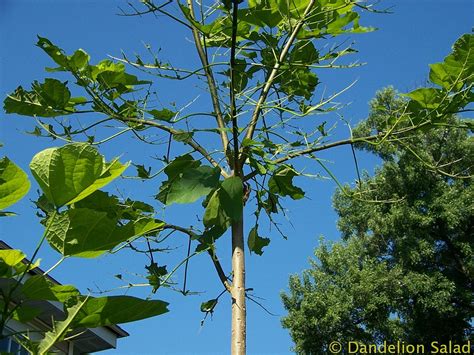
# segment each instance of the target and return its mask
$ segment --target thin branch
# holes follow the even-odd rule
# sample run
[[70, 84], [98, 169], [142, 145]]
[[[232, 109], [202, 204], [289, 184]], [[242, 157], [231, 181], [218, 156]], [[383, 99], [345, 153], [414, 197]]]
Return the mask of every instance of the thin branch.
[[[290, 153], [283, 157], [272, 160], [269, 164], [277, 165], [298, 157], [316, 152], [325, 150], [339, 146], [347, 145], [351, 145], [357, 143], [369, 143], [373, 141], [386, 136], [383, 132], [369, 136], [345, 139], [326, 144], [297, 151]], [[431, 123], [429, 122], [425, 122], [417, 126], [410, 127], [393, 132], [391, 134], [392, 137], [404, 134], [413, 131], [415, 131]], [[258, 175], [258, 171], [253, 171], [245, 176], [243, 180], [246, 181]]]
[[235, 63], [236, 49], [236, 41], [238, 21], [238, 1], [233, 1], [232, 24], [232, 36], [231, 43], [230, 66], [230, 107], [232, 123], [233, 143], [234, 156], [233, 160], [233, 168], [235, 176], [241, 176], [241, 172], [239, 158], [239, 142], [238, 138], [239, 134], [239, 129], [237, 119], [236, 99], [235, 94], [235, 69], [236, 61]]
[[308, 4], [304, 12], [302, 17], [295, 26], [283, 49], [270, 74], [267, 80], [265, 85], [262, 90], [260, 96], [256, 105], [245, 137], [251, 139], [253, 136], [256, 126], [262, 110], [262, 107], [267, 97], [274, 80], [278, 72], [281, 65], [284, 61], [287, 55], [307, 17], [309, 13], [314, 6], [316, 2], [315, 0], [311, 0]]
[[[165, 125], [163, 125], [157, 122], [149, 120], [140, 119], [132, 117], [122, 117], [118, 116], [114, 118], [126, 122], [131, 122], [135, 123], [154, 127], [174, 135], [181, 133], [181, 132], [175, 129]], [[187, 144], [198, 152], [215, 167], [219, 168], [221, 172], [221, 175], [225, 177], [225, 178], [229, 176], [228, 174], [208, 152], [199, 144], [192, 139], [189, 139], [184, 142]]]
[[[216, 254], [212, 247], [207, 249], [220, 280], [226, 289], [227, 291], [231, 292], [231, 286], [225, 273]], [[172, 229], [183, 233], [188, 235], [189, 237], [194, 239], [198, 239], [199, 235], [190, 229], [189, 229], [175, 225], [169, 224], [163, 225], [163, 229]]]
[[[229, 141], [225, 130], [226, 126], [225, 123], [220, 106], [219, 100], [219, 96], [217, 90], [217, 85], [216, 85], [212, 70], [210, 68], [208, 58], [201, 43], [201, 39], [198, 28], [192, 25], [192, 31], [196, 49], [197, 51], [207, 78], [208, 87], [210, 92], [212, 102], [214, 110], [216, 114], [216, 121], [220, 132], [224, 153], [226, 153], [228, 148]], [[190, 12], [188, 15], [195, 19], [193, 0], [187, 0], [188, 7]]]
[[191, 248], [191, 244], [192, 240], [191, 236], [188, 236], [188, 242], [187, 255], [187, 259], [185, 265], [184, 273], [183, 290], [182, 292], [184, 296], [185, 295], [187, 294], [186, 288], [187, 280], [188, 268], [190, 252]]

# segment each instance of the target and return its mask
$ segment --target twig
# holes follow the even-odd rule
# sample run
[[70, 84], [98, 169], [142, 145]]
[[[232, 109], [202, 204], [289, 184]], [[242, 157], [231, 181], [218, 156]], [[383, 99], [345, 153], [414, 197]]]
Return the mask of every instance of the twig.
[[[210, 68], [208, 59], [203, 47], [201, 43], [201, 39], [199, 34], [199, 30], [192, 23], [192, 31], [195, 44], [197, 51], [207, 78], [208, 87], [210, 92], [212, 102], [214, 110], [216, 114], [216, 121], [220, 132], [224, 153], [228, 152], [227, 151], [229, 142], [225, 128], [226, 128], [225, 121], [222, 114], [219, 101], [219, 96], [217, 91], [217, 87], [215, 81], [212, 70]], [[187, 0], [188, 7], [190, 12], [188, 15], [195, 19], [193, 0]]]

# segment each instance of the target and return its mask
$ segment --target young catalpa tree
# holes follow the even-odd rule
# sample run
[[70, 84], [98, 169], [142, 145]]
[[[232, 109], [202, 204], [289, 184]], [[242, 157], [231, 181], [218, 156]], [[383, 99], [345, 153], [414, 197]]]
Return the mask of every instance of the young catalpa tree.
[[[37, 44], [56, 64], [46, 71], [71, 76], [68, 82], [49, 77], [43, 82], [34, 82], [29, 90], [19, 87], [4, 100], [5, 112], [35, 117], [37, 123], [36, 134], [64, 140], [69, 143], [63, 149], [43, 152], [34, 166], [34, 175], [44, 192], [38, 203], [45, 215], [45, 224], [55, 228], [45, 235], [51, 246], [65, 257], [91, 257], [126, 246], [136, 249], [134, 242], [143, 237], [149, 244], [148, 255], [159, 252], [160, 233], [165, 230], [185, 233], [198, 247], [170, 272], [151, 257], [148, 279], [154, 292], [165, 286], [172, 286], [171, 276], [193, 256], [204, 252], [209, 254], [219, 279], [232, 301], [232, 354], [245, 354], [246, 347], [245, 240], [250, 251], [260, 255], [271, 240], [260, 235], [259, 227], [265, 217], [273, 224], [274, 216], [283, 211], [282, 204], [285, 198], [302, 199], [306, 192], [293, 184], [293, 178], [303, 174], [294, 162], [300, 157], [309, 158], [325, 167], [314, 153], [338, 146], [362, 142], [373, 144], [402, 139], [417, 130], [447, 124], [446, 114], [462, 110], [472, 99], [473, 35], [464, 35], [455, 45], [453, 53], [446, 61], [433, 66], [430, 77], [437, 88], [419, 89], [409, 94], [410, 100], [397, 117], [390, 118], [384, 126], [366, 136], [336, 140], [330, 135], [337, 120], [328, 124], [331, 113], [340, 106], [333, 101], [346, 87], [329, 96], [324, 89], [316, 96], [320, 83], [318, 72], [322, 70], [353, 67], [345, 58], [356, 50], [342, 44], [346, 35], [373, 31], [359, 24], [361, 13], [371, 9], [370, 5], [350, 0], [313, 1], [309, 0], [287, 1], [159, 1], [144, 0], [127, 15], [164, 14], [192, 35], [193, 43], [183, 42], [183, 46], [193, 46], [200, 63], [198, 67], [179, 67], [163, 60], [150, 49], [150, 57], [124, 55], [112, 60], [92, 61], [83, 49], [68, 54], [49, 39], [39, 37]], [[201, 227], [188, 227], [152, 220], [150, 229], [141, 222], [155, 211], [149, 203], [126, 200], [98, 190], [107, 179], [119, 176], [125, 167], [115, 160], [104, 167], [94, 160], [88, 145], [99, 145], [125, 133], [129, 133], [144, 143], [156, 143], [156, 136], [168, 146], [149, 153], [162, 158], [156, 173], [135, 161], [140, 179], [163, 178], [155, 199], [164, 206], [175, 204], [190, 204], [202, 199]], [[168, 81], [177, 81], [184, 86], [204, 82], [209, 101], [194, 112], [192, 103], [181, 108], [156, 103], [155, 86], [166, 87]], [[229, 247], [232, 251], [232, 266], [221, 265], [214, 242], [230, 233]], [[202, 304], [202, 311], [211, 312], [217, 303], [216, 298]], [[70, 195], [53, 187], [64, 183], [76, 191]], [[130, 73], [131, 69], [143, 71], [142, 78]], [[244, 229], [244, 217], [255, 215]], [[117, 131], [108, 135], [110, 125], [116, 125]], [[172, 32], [174, 28], [162, 28], [163, 33]], [[324, 121], [318, 118], [325, 113], [329, 115]]]

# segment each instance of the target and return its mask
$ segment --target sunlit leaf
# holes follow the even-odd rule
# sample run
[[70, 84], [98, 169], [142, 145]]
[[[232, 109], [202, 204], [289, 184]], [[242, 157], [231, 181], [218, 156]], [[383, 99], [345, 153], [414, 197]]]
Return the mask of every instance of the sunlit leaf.
[[168, 312], [168, 303], [160, 300], [145, 300], [129, 296], [109, 296], [111, 297], [88, 298], [73, 322], [75, 327], [82, 327], [93, 328], [101, 326], [107, 326], [130, 322], [160, 315]]
[[129, 164], [122, 165], [117, 159], [110, 163], [106, 163], [103, 158], [94, 147], [87, 144], [77, 143], [69, 144], [59, 148], [50, 148], [43, 151], [34, 156], [30, 164], [30, 168], [35, 178], [48, 199], [57, 207], [72, 203], [84, 198], [100, 188], [108, 184], [116, 178], [127, 168]]
[[53, 219], [47, 221], [49, 227], [46, 237], [51, 246], [53, 247], [64, 256], [73, 256], [90, 258], [100, 255], [128, 239], [149, 233], [159, 231], [165, 223], [146, 216], [130, 222], [123, 226], [118, 223], [117, 219], [108, 217], [106, 212], [101, 212], [85, 208], [73, 208], [51, 217]]
[[45, 300], [52, 301], [65, 302], [68, 298], [79, 296], [79, 292], [74, 286], [70, 285], [57, 285], [46, 279], [45, 275], [34, 275], [26, 280], [21, 289], [22, 294], [30, 300]]
[[19, 201], [22, 197], [26, 195], [30, 187], [30, 183], [26, 173], [5, 156], [4, 158], [0, 159], [0, 209], [3, 209]]

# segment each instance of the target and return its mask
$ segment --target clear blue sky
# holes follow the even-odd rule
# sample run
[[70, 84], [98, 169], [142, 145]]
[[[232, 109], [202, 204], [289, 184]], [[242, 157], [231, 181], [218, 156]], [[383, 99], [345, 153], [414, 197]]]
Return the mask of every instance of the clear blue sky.
[[[84, 47], [95, 63], [109, 54], [119, 56], [121, 49], [127, 53], [143, 52], [143, 43], [150, 43], [155, 49], [161, 46], [163, 55], [182, 64], [196, 63], [196, 56], [192, 51], [191, 34], [185, 31], [166, 31], [167, 21], [149, 16], [138, 18], [117, 17], [118, 6], [127, 6], [125, 1], [83, 0], [0, 0], [0, 92], [2, 99], [19, 85], [28, 87], [32, 80], [45, 78], [44, 67], [52, 64], [43, 52], [34, 46], [37, 34], [48, 38], [69, 51]], [[472, 31], [474, 4], [471, 0], [393, 0], [381, 2], [380, 7], [394, 6], [392, 15], [364, 14], [361, 23], [378, 27], [379, 31], [354, 37], [360, 61], [369, 64], [356, 70], [327, 73], [322, 73], [324, 83], [332, 91], [340, 89], [357, 78], [359, 83], [340, 99], [352, 104], [343, 111], [345, 117], [355, 123], [366, 116], [368, 102], [381, 87], [392, 85], [401, 92], [412, 90], [426, 81], [429, 63], [439, 61], [449, 53], [452, 44], [461, 34]], [[339, 234], [336, 228], [336, 216], [331, 207], [331, 198], [336, 186], [331, 180], [309, 180], [299, 179], [297, 183], [306, 189], [308, 198], [294, 203], [287, 201], [290, 222], [282, 224], [289, 240], [284, 240], [273, 230], [262, 231], [273, 240], [262, 257], [248, 256], [248, 287], [252, 287], [267, 309], [279, 316], [270, 316], [253, 303], [248, 303], [248, 354], [290, 354], [291, 340], [287, 332], [280, 327], [280, 316], [284, 314], [278, 293], [287, 288], [288, 276], [308, 267], [308, 260], [321, 235], [330, 240], [338, 240]], [[206, 255], [192, 260], [189, 281], [190, 290], [205, 292], [197, 296], [186, 297], [164, 290], [157, 292], [156, 297], [170, 302], [170, 312], [160, 317], [123, 326], [132, 336], [119, 341], [118, 349], [110, 352], [117, 354], [195, 354], [227, 353], [229, 348], [230, 321], [229, 300], [224, 300], [219, 304], [213, 317], [200, 326], [203, 315], [199, 310], [200, 303], [219, 294], [222, 288]], [[121, 285], [112, 276], [119, 273], [135, 281], [140, 281], [133, 273], [145, 274], [144, 266], [148, 261], [145, 257], [123, 253], [94, 260], [68, 259], [53, 275], [63, 283], [73, 282], [85, 292], [88, 288], [106, 290]], [[5, 145], [0, 155], [7, 155], [26, 170], [33, 155], [40, 150], [58, 143], [24, 134], [35, 126], [30, 118], [1, 114], [0, 119], [0, 141]], [[13, 246], [31, 253], [42, 232], [31, 201], [37, 197], [37, 187], [34, 182], [29, 196], [12, 208], [20, 216], [0, 219], [0, 238]], [[117, 142], [105, 145], [100, 149], [109, 158], [120, 155], [137, 163], [156, 164], [146, 156], [164, 153], [134, 141], [123, 138]], [[159, 186], [159, 181], [139, 183], [127, 181], [114, 185], [109, 191], [122, 191], [126, 196], [151, 201]], [[344, 147], [325, 155], [335, 163], [330, 166], [342, 181], [351, 182], [355, 178], [350, 152]], [[174, 101], [182, 104], [194, 98], [199, 87], [170, 85], [156, 88], [163, 103]], [[192, 224], [198, 210], [195, 205], [167, 208], [164, 219], [185, 225]], [[168, 255], [161, 256], [160, 263], [172, 264], [185, 254], [186, 239], [176, 234], [173, 245], [178, 248]], [[41, 250], [44, 268], [48, 268], [60, 257], [48, 247]], [[217, 247], [226, 271], [231, 260], [225, 239]], [[376, 160], [360, 152], [359, 157], [364, 168], [373, 169]], [[130, 294], [147, 297], [148, 290], [132, 290]], [[131, 168], [127, 174], [135, 174]]]

